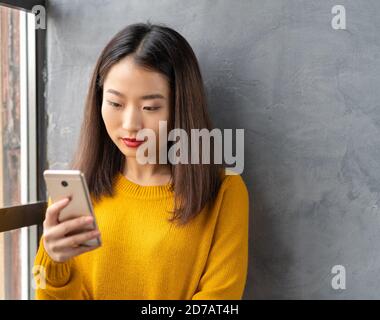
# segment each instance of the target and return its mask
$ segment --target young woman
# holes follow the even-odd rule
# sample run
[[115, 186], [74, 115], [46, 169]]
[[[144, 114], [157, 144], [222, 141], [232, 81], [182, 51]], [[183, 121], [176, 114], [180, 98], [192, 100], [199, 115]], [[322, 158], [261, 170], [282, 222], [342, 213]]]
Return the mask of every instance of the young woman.
[[[57, 216], [70, 200], [66, 199], [53, 203], [49, 198], [41, 241], [35, 260], [37, 285], [36, 299], [241, 299], [246, 281], [248, 258], [248, 214], [249, 200], [247, 188], [240, 175], [225, 174], [224, 166], [215, 164], [173, 164], [169, 163], [141, 164], [136, 157], [138, 142], [132, 141], [140, 130], [148, 128], [154, 131], [159, 140], [159, 121], [167, 121], [168, 133], [173, 128], [182, 128], [190, 135], [191, 129], [213, 129], [207, 112], [205, 91], [197, 60], [189, 44], [179, 33], [165, 26], [139, 23], [128, 26], [115, 35], [103, 50], [96, 64], [89, 87], [78, 149], [70, 167], [84, 172], [93, 202], [95, 216], [99, 231], [74, 233], [93, 221], [81, 218], [58, 223]], [[98, 248], [78, 246], [84, 242], [99, 235], [103, 244]], [[171, 145], [168, 141], [166, 153]]]

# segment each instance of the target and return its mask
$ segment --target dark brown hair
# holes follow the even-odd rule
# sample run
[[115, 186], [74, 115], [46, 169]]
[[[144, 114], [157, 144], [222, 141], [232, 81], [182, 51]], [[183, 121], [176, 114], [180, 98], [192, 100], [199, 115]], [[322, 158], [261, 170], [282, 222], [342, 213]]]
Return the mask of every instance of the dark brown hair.
[[[200, 129], [205, 128], [209, 130], [213, 129], [207, 110], [207, 104], [204, 86], [197, 59], [190, 45], [179, 33], [168, 27], [147, 22], [129, 25], [117, 33], [104, 48], [97, 61], [91, 78], [85, 106], [83, 123], [81, 128], [77, 150], [70, 165], [70, 169], [79, 169], [84, 173], [90, 192], [96, 201], [100, 200], [102, 195], [113, 195], [113, 179], [118, 172], [122, 173], [125, 161], [125, 157], [108, 135], [101, 114], [101, 108], [103, 96], [103, 83], [108, 72], [113, 65], [128, 55], [132, 55], [136, 64], [140, 66], [160, 73], [166, 76], [170, 85], [170, 112], [168, 126], [168, 132], [174, 128], [180, 128], [185, 130], [190, 138], [191, 129]], [[224, 172], [223, 165], [213, 163], [213, 140], [210, 144], [210, 164], [170, 164], [175, 202], [173, 216], [169, 221], [179, 220], [180, 224], [185, 224], [202, 210], [206, 204], [214, 201], [221, 184]], [[200, 147], [199, 154], [202, 160], [202, 151]]]

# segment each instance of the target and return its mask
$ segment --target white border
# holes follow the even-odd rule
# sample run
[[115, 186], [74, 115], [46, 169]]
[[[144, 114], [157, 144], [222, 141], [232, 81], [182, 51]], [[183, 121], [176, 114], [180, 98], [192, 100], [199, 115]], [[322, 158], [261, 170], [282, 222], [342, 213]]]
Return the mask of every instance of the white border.
[[[28, 51], [27, 55], [28, 67], [28, 159], [28, 183], [27, 187], [29, 192], [28, 197], [28, 202], [33, 202], [37, 201], [37, 132], [36, 103], [37, 99], [36, 86], [36, 43], [35, 38], [36, 26], [35, 28], [36, 18], [33, 13], [27, 13], [27, 47]], [[27, 228], [28, 232], [28, 260], [26, 264], [28, 267], [28, 282], [25, 290], [28, 291], [27, 299], [34, 299], [34, 290], [32, 284], [32, 270], [37, 249], [37, 243], [38, 237], [37, 230], [37, 226], [34, 225]]]
[[[20, 114], [21, 172], [20, 176], [21, 190], [21, 203], [23, 204], [35, 201], [37, 192], [36, 187], [36, 55], [35, 32], [35, 18], [34, 14], [20, 11]], [[21, 228], [20, 254], [21, 264], [21, 299], [26, 300], [32, 298], [32, 274], [33, 258], [36, 252], [37, 230], [36, 226], [27, 227]]]
[[[21, 170], [20, 174], [21, 192], [21, 204], [27, 203], [28, 199], [28, 192], [27, 188], [28, 184], [28, 159], [27, 155], [28, 149], [28, 140], [27, 142], [28, 128], [27, 124], [28, 122], [28, 99], [27, 95], [28, 91], [27, 75], [27, 46], [26, 13], [23, 11], [19, 11], [20, 23], [20, 133], [21, 153], [20, 158]], [[21, 299], [23, 300], [28, 299], [28, 236], [27, 227], [21, 228], [20, 250], [21, 268]]]

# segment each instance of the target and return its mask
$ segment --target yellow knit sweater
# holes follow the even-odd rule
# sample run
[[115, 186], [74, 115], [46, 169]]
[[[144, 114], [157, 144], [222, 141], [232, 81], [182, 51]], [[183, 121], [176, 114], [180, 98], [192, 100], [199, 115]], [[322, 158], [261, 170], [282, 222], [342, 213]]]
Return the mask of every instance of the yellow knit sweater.
[[[174, 197], [169, 184], [157, 186], [140, 186], [119, 173], [115, 178], [115, 195], [111, 197], [103, 197], [94, 207], [94, 211], [102, 239], [102, 246], [89, 252], [84, 253], [65, 262], [54, 262], [44, 249], [42, 238], [34, 263], [38, 270], [45, 270], [45, 289], [37, 278], [36, 299], [199, 299], [241, 299], [246, 281], [248, 261], [248, 232], [249, 202], [248, 191], [241, 175], [226, 175], [220, 188], [215, 203], [205, 207], [199, 215], [182, 228], [167, 221], [171, 214], [165, 211], [173, 209]], [[48, 205], [52, 204], [49, 197]]]

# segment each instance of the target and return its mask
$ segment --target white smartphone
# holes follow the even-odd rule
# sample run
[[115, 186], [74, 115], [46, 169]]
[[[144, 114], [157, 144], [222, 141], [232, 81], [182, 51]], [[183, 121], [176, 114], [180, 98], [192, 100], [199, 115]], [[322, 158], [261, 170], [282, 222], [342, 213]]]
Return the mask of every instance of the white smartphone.
[[[82, 229], [73, 233], [67, 234], [70, 235], [77, 234], [87, 230], [98, 229], [88, 188], [84, 174], [79, 170], [45, 170], [43, 174], [48, 193], [53, 203], [70, 196], [71, 200], [67, 206], [61, 210], [58, 221], [61, 222], [82, 216], [93, 216], [94, 220], [93, 224], [90, 224], [89, 227]], [[86, 246], [100, 246], [101, 244], [100, 236], [80, 244]]]

